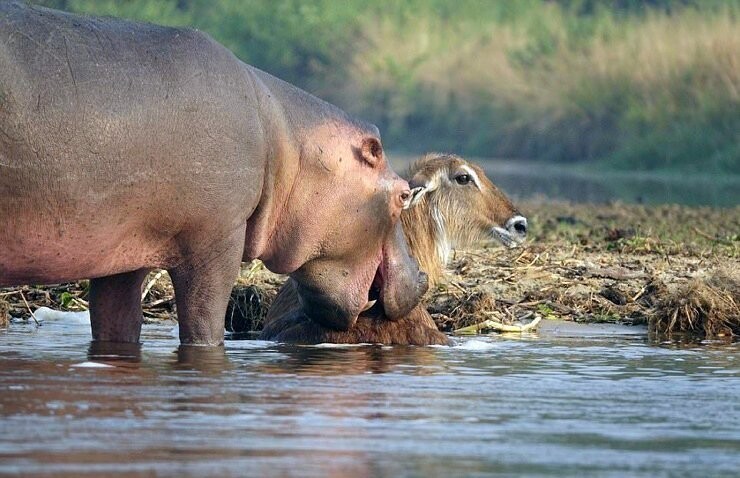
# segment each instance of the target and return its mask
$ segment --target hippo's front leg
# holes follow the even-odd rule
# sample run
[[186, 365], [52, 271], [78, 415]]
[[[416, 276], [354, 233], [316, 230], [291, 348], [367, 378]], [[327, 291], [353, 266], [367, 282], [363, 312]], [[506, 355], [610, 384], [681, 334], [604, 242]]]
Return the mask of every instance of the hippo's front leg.
[[218, 240], [205, 241], [189, 240], [187, 247], [189, 251], [187, 258], [177, 266], [169, 270], [175, 290], [180, 340], [182, 344], [199, 345], [223, 345], [226, 311], [229, 297], [240, 268], [246, 230], [245, 225], [228, 235], [222, 236], [216, 233], [212, 233]]
[[141, 284], [148, 272], [148, 268], [90, 280], [89, 295], [91, 324], [93, 340], [101, 342], [117, 342], [138, 343], [143, 319], [141, 304]]

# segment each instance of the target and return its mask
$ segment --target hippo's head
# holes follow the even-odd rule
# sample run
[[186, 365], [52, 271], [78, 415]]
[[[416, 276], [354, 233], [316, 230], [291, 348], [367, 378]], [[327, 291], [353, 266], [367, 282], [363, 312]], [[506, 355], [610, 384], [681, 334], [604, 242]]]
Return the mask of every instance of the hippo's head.
[[399, 220], [402, 211], [410, 202], [410, 186], [389, 167], [375, 127], [349, 131], [345, 128], [329, 125], [324, 128], [315, 128], [301, 145], [299, 166], [286, 197], [271, 243], [278, 245], [279, 250], [263, 260], [271, 270], [289, 273], [296, 281], [303, 311], [309, 318], [334, 329], [345, 330], [352, 325], [361, 311], [379, 302], [388, 318], [394, 319], [405, 315], [417, 304], [427, 288], [427, 277], [419, 269], [417, 261], [410, 256]]

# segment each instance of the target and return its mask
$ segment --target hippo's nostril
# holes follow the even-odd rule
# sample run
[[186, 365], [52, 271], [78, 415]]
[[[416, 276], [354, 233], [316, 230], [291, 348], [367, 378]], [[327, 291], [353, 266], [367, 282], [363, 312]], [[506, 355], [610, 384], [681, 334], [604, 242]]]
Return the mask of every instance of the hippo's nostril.
[[411, 197], [411, 191], [409, 190], [404, 190], [400, 195], [401, 204], [403, 209], [407, 209], [410, 205]]

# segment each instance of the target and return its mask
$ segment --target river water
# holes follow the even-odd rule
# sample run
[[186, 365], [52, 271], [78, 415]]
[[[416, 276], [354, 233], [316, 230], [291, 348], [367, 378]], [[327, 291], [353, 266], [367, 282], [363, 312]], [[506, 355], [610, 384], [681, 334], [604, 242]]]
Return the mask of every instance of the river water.
[[[633, 171], [609, 171], [579, 166], [517, 160], [489, 159], [472, 159], [484, 169], [488, 177], [511, 197], [518, 200], [540, 197], [559, 199], [579, 203], [603, 203], [617, 201], [632, 203], [659, 204], [671, 203], [694, 206], [732, 207], [740, 205], [740, 175], [662, 173]], [[400, 174], [417, 157], [404, 155], [392, 155], [393, 166]]]
[[145, 325], [141, 348], [90, 347], [89, 325], [50, 321], [41, 326], [17, 322], [0, 332], [0, 475], [44, 476], [454, 476], [736, 476], [740, 467], [740, 350], [737, 345], [705, 344], [688, 346], [649, 343], [644, 329], [613, 326], [585, 326], [547, 321], [538, 335], [460, 339], [454, 347], [290, 346], [250, 340], [228, 340], [224, 349], [180, 348], [170, 325]]

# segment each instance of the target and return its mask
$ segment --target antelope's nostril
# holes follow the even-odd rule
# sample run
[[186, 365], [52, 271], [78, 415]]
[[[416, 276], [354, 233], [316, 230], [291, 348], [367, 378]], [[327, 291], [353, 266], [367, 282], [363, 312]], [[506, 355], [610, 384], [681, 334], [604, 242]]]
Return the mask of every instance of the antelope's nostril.
[[521, 216], [517, 216], [519, 217], [512, 218], [509, 226], [509, 230], [515, 232], [520, 235], [526, 235], [527, 231], [527, 219]]

